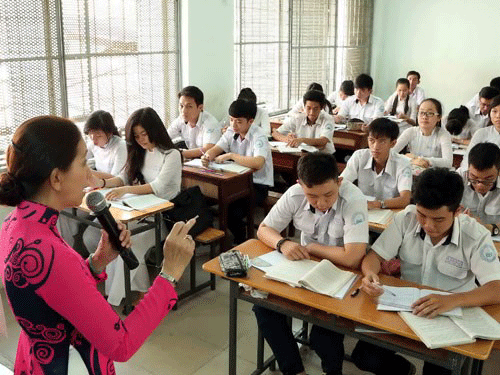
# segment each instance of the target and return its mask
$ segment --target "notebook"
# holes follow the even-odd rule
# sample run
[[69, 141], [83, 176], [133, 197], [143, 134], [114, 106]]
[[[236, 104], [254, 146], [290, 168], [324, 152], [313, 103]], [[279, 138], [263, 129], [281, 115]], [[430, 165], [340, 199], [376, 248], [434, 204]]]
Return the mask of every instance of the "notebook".
[[394, 212], [390, 209], [375, 209], [371, 210], [368, 210], [368, 220], [369, 222], [384, 225], [388, 224], [392, 219], [394, 215]]
[[[148, 208], [156, 206], [165, 203], [170, 202], [153, 194], [145, 194], [141, 195], [133, 194], [125, 194], [124, 196], [115, 200], [109, 200], [108, 203], [113, 207], [119, 208], [126, 211], [140, 210], [144, 210]], [[111, 189], [100, 189], [99, 191], [105, 196]]]
[[314, 152], [319, 150], [314, 146], [308, 145], [304, 143], [301, 143], [298, 147], [294, 147], [288, 146], [286, 142], [276, 141], [273, 141], [269, 142], [271, 146], [272, 147], [278, 150], [279, 152], [284, 153], [294, 153], [303, 151], [308, 152]]
[[[233, 162], [229, 162], [221, 163], [210, 162], [207, 169], [213, 169], [211, 170], [230, 172], [241, 174], [251, 170], [251, 169], [238, 164]], [[184, 165], [192, 167], [201, 168], [206, 168], [202, 164], [201, 159], [192, 159], [192, 160], [185, 162]]]

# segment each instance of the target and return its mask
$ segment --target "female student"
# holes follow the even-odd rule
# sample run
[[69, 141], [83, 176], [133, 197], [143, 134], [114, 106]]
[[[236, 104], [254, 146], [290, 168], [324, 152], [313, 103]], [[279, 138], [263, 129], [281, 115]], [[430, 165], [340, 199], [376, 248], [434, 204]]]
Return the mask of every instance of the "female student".
[[385, 103], [384, 114], [394, 116], [405, 121], [398, 123], [400, 134], [405, 130], [416, 125], [416, 121], [417, 105], [415, 99], [411, 98], [409, 94], [410, 86], [409, 80], [405, 78], [399, 78], [396, 83], [396, 92], [391, 95]]
[[406, 154], [411, 160], [412, 164], [425, 168], [431, 166], [451, 168], [453, 157], [451, 141], [451, 136], [446, 130], [441, 127], [442, 105], [437, 99], [430, 98], [424, 100], [419, 107], [417, 121], [418, 127], [412, 127], [407, 129], [400, 135], [394, 148], [394, 152], [398, 153], [408, 146], [408, 153]]
[[443, 121], [447, 130], [452, 136], [452, 142], [457, 144], [468, 145], [473, 135], [478, 128], [478, 124], [470, 118], [468, 108], [464, 106], [460, 106], [459, 108], [455, 108], [451, 110], [447, 117]]
[[352, 80], [346, 80], [342, 82], [338, 91], [335, 91], [327, 98], [330, 103], [335, 106], [332, 112], [333, 115], [336, 115], [339, 111], [342, 105], [346, 99], [354, 94], [354, 84]]
[[[119, 254], [111, 247], [107, 234], [103, 232], [99, 246], [86, 261], [62, 239], [55, 226], [60, 210], [80, 205], [91, 175], [86, 159], [87, 150], [78, 128], [69, 120], [52, 116], [43, 116], [29, 120], [19, 126], [7, 150], [7, 172], [0, 176], [0, 204], [16, 207], [3, 223], [0, 236], [0, 268], [9, 304], [21, 328], [14, 370], [16, 374], [68, 374], [69, 345], [77, 349], [90, 374], [115, 374], [113, 361], [127, 361], [139, 348], [176, 302], [175, 282], [180, 278], [194, 251], [194, 241], [186, 234], [195, 222], [177, 223], [166, 241], [163, 249], [165, 258], [161, 273], [155, 280], [146, 296], [126, 319], [122, 320], [105, 300], [95, 285], [106, 278], [105, 267]], [[121, 228], [120, 240], [123, 246], [130, 247], [130, 231]]]
[[[103, 180], [101, 187], [114, 188], [106, 194], [106, 198], [110, 200], [117, 199], [128, 193], [137, 194], [153, 194], [168, 200], [172, 199], [180, 192], [182, 167], [181, 154], [174, 146], [158, 114], [151, 108], [143, 108], [134, 112], [128, 119], [125, 127], [128, 152], [128, 160], [124, 171], [117, 177]], [[134, 236], [136, 244], [133, 250], [140, 262], [140, 266], [131, 272], [131, 288], [140, 292], [146, 292], [149, 286], [149, 279], [144, 257], [148, 249], [154, 245], [154, 236], [150, 231]], [[119, 305], [124, 295], [123, 263], [120, 257], [107, 271], [106, 290], [108, 296], [108, 302], [114, 305]]]

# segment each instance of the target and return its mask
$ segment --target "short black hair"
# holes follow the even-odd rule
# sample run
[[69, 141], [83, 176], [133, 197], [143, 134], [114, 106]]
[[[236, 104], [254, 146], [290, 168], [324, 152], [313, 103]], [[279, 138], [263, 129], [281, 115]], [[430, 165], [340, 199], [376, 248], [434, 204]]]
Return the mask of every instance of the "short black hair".
[[326, 98], [325, 94], [321, 91], [315, 90], [310, 90], [305, 93], [303, 97], [303, 102], [305, 106], [306, 101], [311, 101], [316, 102], [320, 104], [322, 108], [324, 108], [326, 104]]
[[355, 95], [354, 94], [354, 82], [351, 80], [346, 80], [342, 82], [340, 86], [340, 91], [349, 96]]
[[88, 135], [90, 131], [100, 130], [107, 134], [111, 134], [119, 136], [120, 135], [117, 128], [115, 124], [112, 116], [109, 112], [102, 110], [97, 110], [92, 113], [87, 119], [84, 126], [84, 134]]
[[244, 118], [248, 120], [255, 119], [257, 108], [256, 103], [249, 101], [245, 99], [237, 99], [231, 103], [229, 108], [228, 113], [231, 117], [238, 118]]
[[489, 87], [490, 86], [496, 88], [500, 91], [500, 77], [496, 77], [494, 78], [490, 81]]
[[479, 91], [479, 98], [483, 98], [488, 100], [492, 99], [496, 96], [500, 94], [500, 91], [494, 87], [488, 86], [484, 87]]
[[462, 105], [460, 107], [452, 109], [448, 115], [446, 125], [446, 129], [453, 135], [459, 135], [462, 131], [467, 122], [470, 118], [468, 108]]
[[370, 89], [370, 91], [373, 87], [373, 81], [372, 77], [367, 74], [362, 74], [358, 75], [355, 80], [355, 88], [362, 89]]
[[178, 93], [178, 97], [179, 99], [183, 96], [189, 97], [193, 99], [195, 102], [197, 106], [198, 106], [204, 103], [204, 95], [203, 93], [198, 87], [194, 86], [186, 86]]
[[377, 137], [386, 137], [391, 139], [391, 141], [397, 139], [399, 135], [399, 126], [393, 121], [387, 118], [377, 118], [370, 123], [368, 127], [368, 134]]
[[318, 151], [312, 153], [308, 153], [300, 158], [298, 163], [297, 170], [298, 177], [301, 182], [310, 188], [317, 185], [321, 185], [331, 179], [338, 180], [339, 172], [335, 157], [331, 154]]
[[413, 194], [413, 199], [416, 204], [428, 209], [434, 210], [446, 206], [450, 212], [456, 212], [461, 202], [464, 189], [463, 181], [459, 174], [446, 168], [438, 168], [434, 167], [427, 169], [421, 173], [417, 180]]
[[477, 144], [470, 150], [468, 158], [468, 163], [478, 170], [481, 171], [488, 169], [494, 166], [500, 171], [500, 148], [496, 144], [488, 142], [483, 142]]
[[418, 78], [419, 81], [421, 77], [419, 73], [419, 72], [412, 70], [408, 72], [406, 76], [407, 77], [411, 75], [416, 75]]
[[247, 87], [240, 90], [240, 92], [237, 98], [238, 99], [243, 99], [251, 101], [257, 103], [257, 99], [256, 95], [253, 91], [252, 89]]
[[324, 91], [322, 85], [318, 83], [314, 82], [313, 82], [309, 84], [306, 91], [315, 90], [323, 92]]
[[409, 89], [410, 87], [410, 83], [408, 79], [406, 78], [399, 78], [396, 83], [396, 88], [398, 84], [402, 84], [406, 85]]

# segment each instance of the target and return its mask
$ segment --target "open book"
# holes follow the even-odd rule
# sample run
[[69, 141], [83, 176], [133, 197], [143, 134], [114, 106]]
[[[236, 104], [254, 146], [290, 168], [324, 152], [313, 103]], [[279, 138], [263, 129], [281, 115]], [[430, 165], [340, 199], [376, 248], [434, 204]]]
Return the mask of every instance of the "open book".
[[475, 338], [481, 338], [491, 340], [496, 340], [500, 339], [500, 324], [480, 307], [475, 307], [471, 308], [463, 308], [463, 317], [452, 317], [438, 316], [432, 319], [416, 316], [409, 312], [401, 312], [399, 313], [402, 318], [427, 347], [431, 349], [464, 344], [475, 342]]
[[368, 211], [368, 221], [370, 222], [379, 224], [384, 225], [388, 224], [392, 219], [394, 215], [394, 211], [390, 209], [374, 209]]
[[[412, 311], [411, 305], [418, 299], [431, 294], [439, 294], [444, 295], [451, 294], [448, 292], [425, 289], [420, 289], [412, 287], [398, 287], [383, 285], [384, 292], [378, 299], [377, 310], [392, 311]], [[441, 314], [441, 315], [462, 317], [462, 308], [458, 307]]]
[[[333, 263], [326, 259], [319, 262], [311, 260], [307, 260], [293, 261], [286, 259], [279, 263], [266, 269], [265, 277], [275, 280], [287, 283], [295, 287], [303, 287], [315, 292], [337, 298], [342, 298], [356, 279], [356, 274], [349, 271], [344, 271], [336, 267]], [[337, 294], [342, 291], [341, 297]]]
[[[221, 163], [210, 162], [208, 168], [213, 170], [237, 173], [241, 174], [251, 170], [251, 169], [238, 164], [233, 162], [229, 162]], [[185, 162], [184, 165], [192, 167], [201, 168], [206, 168], [202, 164], [201, 159], [192, 159], [192, 160]]]
[[[133, 194], [126, 194], [116, 200], [108, 201], [111, 205], [113, 207], [119, 208], [126, 211], [139, 210], [139, 211], [165, 203], [170, 202], [153, 194], [145, 194], [141, 195]], [[105, 196], [111, 189], [100, 189], [99, 191]]]
[[294, 147], [288, 146], [286, 142], [276, 141], [273, 141], [269, 142], [271, 146], [272, 147], [276, 148], [279, 152], [284, 153], [291, 153], [304, 151], [307, 152], [314, 152], [319, 150], [314, 146], [308, 145], [304, 143], [301, 143], [298, 147]]

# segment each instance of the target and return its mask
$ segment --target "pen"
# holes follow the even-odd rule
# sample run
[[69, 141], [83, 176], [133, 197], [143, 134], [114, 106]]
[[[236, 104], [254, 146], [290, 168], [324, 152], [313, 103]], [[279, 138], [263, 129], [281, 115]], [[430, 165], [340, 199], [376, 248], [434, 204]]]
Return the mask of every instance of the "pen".
[[353, 292], [352, 292], [350, 296], [352, 297], [356, 297], [359, 293], [361, 289], [361, 287], [356, 288]]

